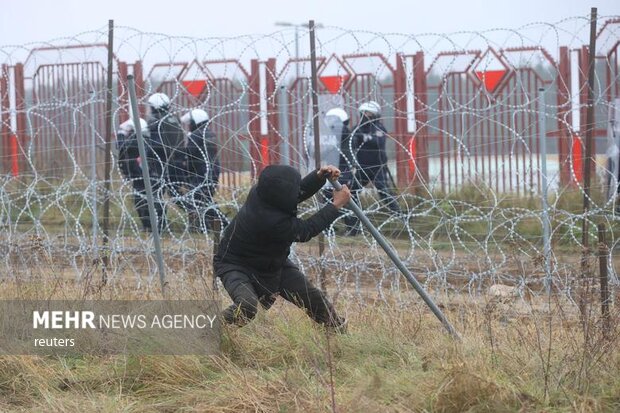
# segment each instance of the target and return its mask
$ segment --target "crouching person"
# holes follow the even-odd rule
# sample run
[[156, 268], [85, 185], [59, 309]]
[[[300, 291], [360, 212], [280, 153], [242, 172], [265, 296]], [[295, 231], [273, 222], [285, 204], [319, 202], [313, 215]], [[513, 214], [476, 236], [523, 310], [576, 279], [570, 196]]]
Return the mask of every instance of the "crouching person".
[[334, 194], [333, 201], [306, 220], [297, 217], [297, 205], [313, 195], [322, 188], [328, 176], [338, 178], [340, 171], [331, 165], [312, 172], [303, 179], [298, 171], [288, 166], [276, 165], [266, 167], [260, 175], [257, 184], [251, 189], [247, 199], [237, 215], [225, 230], [214, 260], [215, 275], [219, 277], [234, 303], [221, 314], [228, 324], [244, 325], [256, 315], [259, 303], [266, 309], [272, 305], [278, 295], [304, 309], [313, 320], [337, 331], [344, 331], [346, 321], [337, 315], [332, 305], [321, 291], [313, 286], [300, 270], [288, 258], [292, 242], [307, 242], [328, 227], [340, 214], [339, 209], [347, 204], [351, 196], [349, 189], [345, 186]]

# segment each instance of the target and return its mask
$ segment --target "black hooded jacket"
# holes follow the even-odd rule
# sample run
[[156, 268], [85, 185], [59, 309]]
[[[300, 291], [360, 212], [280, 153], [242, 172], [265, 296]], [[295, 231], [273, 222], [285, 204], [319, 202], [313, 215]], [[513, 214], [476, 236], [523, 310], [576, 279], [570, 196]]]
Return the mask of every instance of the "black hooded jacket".
[[333, 204], [329, 203], [307, 220], [297, 218], [297, 205], [317, 192], [325, 184], [326, 178], [318, 178], [317, 171], [313, 171], [302, 180], [298, 171], [291, 167], [280, 165], [273, 165], [265, 168], [259, 177], [258, 184], [251, 189], [246, 201], [236, 216], [226, 229], [214, 260], [214, 268], [216, 276], [222, 276], [227, 272], [240, 267], [247, 268], [259, 274], [278, 275], [286, 261], [293, 242], [306, 242], [328, 227], [339, 215], [339, 211]]

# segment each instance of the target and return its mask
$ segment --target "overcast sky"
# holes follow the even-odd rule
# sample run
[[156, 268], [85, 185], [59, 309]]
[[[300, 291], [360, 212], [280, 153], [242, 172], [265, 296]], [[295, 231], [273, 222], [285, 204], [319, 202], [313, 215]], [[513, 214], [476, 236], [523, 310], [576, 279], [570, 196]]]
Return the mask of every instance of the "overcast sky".
[[274, 21], [302, 23], [312, 19], [330, 26], [339, 26], [346, 29], [362, 29], [379, 32], [424, 33], [446, 33], [463, 30], [482, 30], [494, 28], [514, 28], [533, 22], [556, 22], [567, 17], [588, 15], [591, 7], [598, 7], [599, 15], [620, 15], [620, 0], [521, 0], [515, 1], [493, 0], [453, 0], [449, 1], [379, 0], [340, 1], [336, 0], [184, 0], [178, 1], [156, 0], [143, 1], [127, 0], [0, 0], [0, 45], [15, 44], [49, 40], [103, 27], [111, 17], [118, 26], [131, 26], [143, 31], [155, 31], [173, 35], [185, 35], [197, 37], [227, 36], [268, 33], [275, 30]]

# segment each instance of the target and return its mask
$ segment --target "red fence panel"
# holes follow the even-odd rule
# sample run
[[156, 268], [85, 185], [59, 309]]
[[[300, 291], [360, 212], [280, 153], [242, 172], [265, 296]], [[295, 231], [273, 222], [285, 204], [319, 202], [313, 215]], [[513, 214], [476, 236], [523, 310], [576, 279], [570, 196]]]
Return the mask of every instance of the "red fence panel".
[[13, 135], [11, 128], [10, 109], [9, 82], [9, 66], [3, 63], [0, 67], [0, 116], [1, 162], [1, 173], [4, 174], [8, 173], [11, 169], [11, 156], [10, 141]]

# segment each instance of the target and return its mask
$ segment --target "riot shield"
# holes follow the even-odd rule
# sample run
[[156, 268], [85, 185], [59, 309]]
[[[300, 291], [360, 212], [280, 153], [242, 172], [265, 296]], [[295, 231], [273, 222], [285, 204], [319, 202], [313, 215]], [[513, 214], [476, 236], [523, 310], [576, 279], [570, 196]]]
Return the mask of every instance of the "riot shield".
[[617, 195], [620, 178], [620, 99], [616, 98], [609, 106], [609, 115], [607, 143], [606, 158], [607, 156], [607, 169], [606, 174], [607, 180], [607, 189], [608, 199], [611, 199]]

